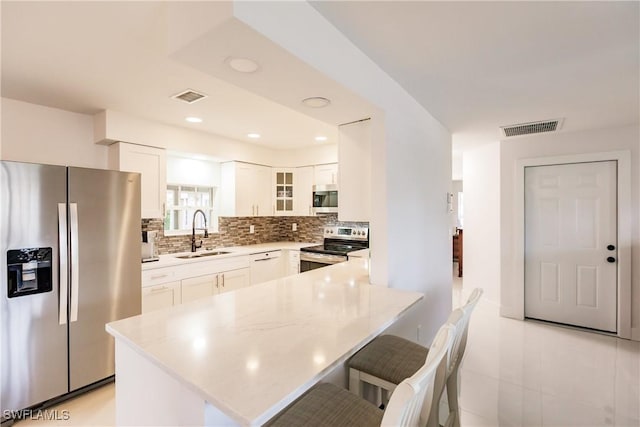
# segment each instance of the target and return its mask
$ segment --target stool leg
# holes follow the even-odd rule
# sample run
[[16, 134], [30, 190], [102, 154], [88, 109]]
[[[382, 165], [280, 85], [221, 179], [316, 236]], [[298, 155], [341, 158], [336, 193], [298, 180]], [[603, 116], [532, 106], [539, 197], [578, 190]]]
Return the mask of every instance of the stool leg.
[[360, 371], [349, 367], [349, 391], [363, 398], [363, 383], [360, 379]]
[[456, 368], [451, 374], [447, 380], [446, 388], [447, 390], [447, 397], [450, 415], [453, 422], [452, 425], [454, 427], [460, 427], [459, 413], [458, 390], [458, 369]]

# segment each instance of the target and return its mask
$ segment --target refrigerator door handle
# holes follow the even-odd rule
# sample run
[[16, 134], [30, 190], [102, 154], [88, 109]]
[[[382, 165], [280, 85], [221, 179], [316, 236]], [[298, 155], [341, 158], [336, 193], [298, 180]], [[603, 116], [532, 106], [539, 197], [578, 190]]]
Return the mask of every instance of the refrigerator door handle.
[[63, 325], [67, 323], [67, 319], [68, 277], [68, 263], [67, 265], [68, 253], [67, 224], [67, 218], [66, 203], [58, 203], [59, 258], [59, 324]]
[[79, 254], [78, 231], [78, 218], [77, 203], [69, 203], [70, 209], [71, 253], [71, 303], [70, 322], [74, 322], [78, 320], [79, 288]]

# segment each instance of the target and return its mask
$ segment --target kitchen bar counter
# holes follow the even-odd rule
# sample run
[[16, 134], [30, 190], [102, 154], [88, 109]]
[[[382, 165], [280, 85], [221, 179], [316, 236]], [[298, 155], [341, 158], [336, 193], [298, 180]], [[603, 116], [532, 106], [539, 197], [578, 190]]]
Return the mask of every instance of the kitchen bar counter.
[[199, 249], [196, 253], [203, 253], [217, 251], [229, 252], [228, 254], [224, 254], [206, 257], [183, 259], [177, 258], [177, 256], [193, 254], [191, 252], [186, 252], [160, 255], [158, 261], [142, 263], [142, 271], [150, 270], [160, 268], [187, 264], [195, 262], [200, 262], [215, 259], [222, 259], [277, 250], [298, 250], [304, 247], [317, 245], [321, 243], [309, 243], [284, 241], [282, 242], [276, 242], [239, 246], [215, 248], [208, 250]]
[[351, 261], [264, 283], [189, 303], [108, 324], [106, 330], [116, 338], [116, 400], [118, 425], [218, 425], [222, 424], [259, 425], [267, 421], [390, 325], [422, 298], [423, 294], [370, 285], [368, 279], [368, 264], [366, 260], [356, 259]]

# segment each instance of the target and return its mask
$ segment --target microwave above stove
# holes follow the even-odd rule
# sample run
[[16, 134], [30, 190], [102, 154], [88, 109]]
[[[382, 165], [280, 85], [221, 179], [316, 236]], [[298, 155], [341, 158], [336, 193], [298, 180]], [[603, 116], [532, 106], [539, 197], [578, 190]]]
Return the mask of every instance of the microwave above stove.
[[338, 187], [334, 184], [330, 184], [328, 185], [315, 185], [312, 189], [313, 211], [315, 214], [334, 213], [338, 213]]

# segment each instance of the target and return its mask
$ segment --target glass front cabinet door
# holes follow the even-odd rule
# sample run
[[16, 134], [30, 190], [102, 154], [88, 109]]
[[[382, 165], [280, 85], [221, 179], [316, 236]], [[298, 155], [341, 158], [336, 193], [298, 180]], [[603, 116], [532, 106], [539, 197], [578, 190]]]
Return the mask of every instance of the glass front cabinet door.
[[294, 215], [293, 209], [294, 188], [293, 181], [293, 170], [281, 169], [274, 171], [274, 188], [275, 192], [274, 203], [274, 211], [275, 215]]

